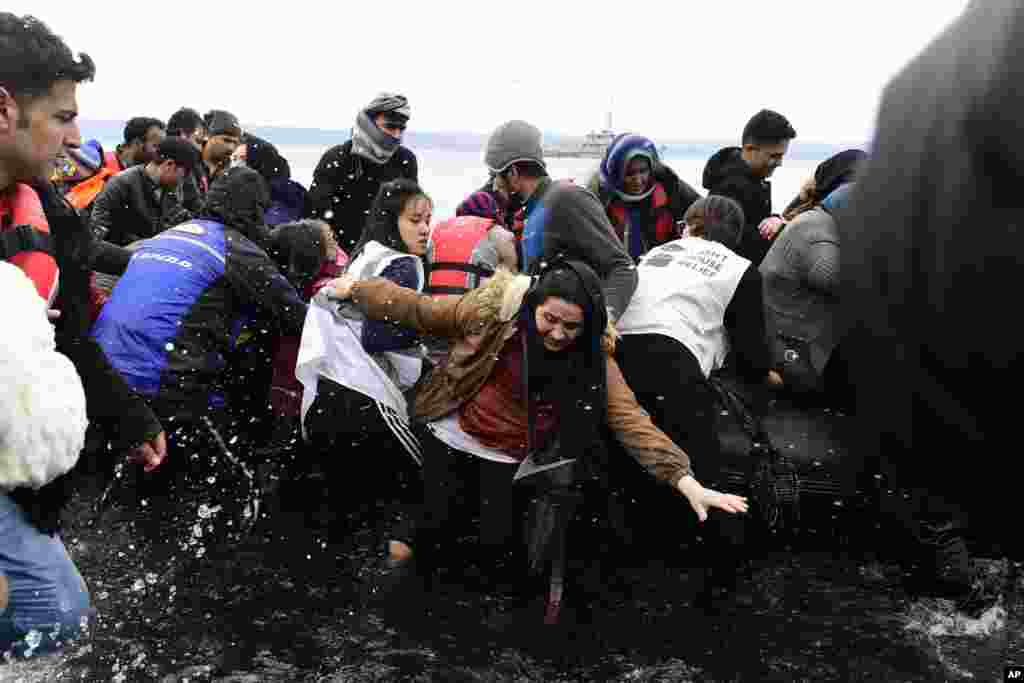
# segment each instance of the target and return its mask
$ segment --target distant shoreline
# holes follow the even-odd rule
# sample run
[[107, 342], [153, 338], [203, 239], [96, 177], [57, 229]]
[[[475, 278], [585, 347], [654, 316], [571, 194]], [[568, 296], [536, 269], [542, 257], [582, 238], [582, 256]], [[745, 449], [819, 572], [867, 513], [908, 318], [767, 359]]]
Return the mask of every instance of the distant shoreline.
[[[350, 131], [312, 128], [300, 128], [269, 126], [251, 126], [246, 130], [279, 146], [300, 146], [328, 148], [348, 140]], [[475, 133], [418, 131], [410, 128], [405, 137], [405, 144], [412, 149], [425, 148], [480, 152], [486, 141], [486, 135]], [[666, 147], [665, 156], [708, 158], [723, 147], [737, 145], [736, 141], [684, 141], [655, 139], [656, 143]], [[867, 143], [850, 143], [830, 144], [814, 142], [803, 142], [798, 139], [792, 141], [787, 159], [821, 161], [840, 151], [854, 147], [867, 150]], [[124, 121], [79, 119], [79, 125], [84, 140], [97, 139], [103, 142], [122, 140]], [[545, 142], [553, 146], [570, 146], [582, 140], [584, 136], [572, 136], [545, 131]]]

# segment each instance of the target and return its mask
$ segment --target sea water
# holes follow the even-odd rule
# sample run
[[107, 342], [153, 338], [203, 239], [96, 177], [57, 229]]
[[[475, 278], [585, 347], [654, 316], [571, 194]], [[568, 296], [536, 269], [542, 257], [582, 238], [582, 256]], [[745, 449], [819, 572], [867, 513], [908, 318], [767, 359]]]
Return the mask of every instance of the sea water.
[[[437, 148], [412, 148], [418, 159], [419, 181], [434, 202], [434, 219], [439, 220], [452, 216], [460, 202], [486, 182], [488, 173], [483, 161], [483, 152]], [[786, 160], [771, 178], [773, 206], [775, 211], [780, 213], [797, 194], [804, 180], [813, 175], [815, 167], [821, 160], [800, 160]], [[294, 179], [308, 188], [312, 181], [316, 165], [327, 148], [320, 146], [286, 146], [279, 147], [279, 152], [288, 160]], [[583, 185], [597, 169], [600, 159], [564, 157], [548, 159], [547, 163], [549, 174], [556, 179], [570, 178]], [[682, 179], [703, 195], [708, 193], [702, 186], [701, 179], [706, 159], [692, 156], [669, 156], [663, 160]]]

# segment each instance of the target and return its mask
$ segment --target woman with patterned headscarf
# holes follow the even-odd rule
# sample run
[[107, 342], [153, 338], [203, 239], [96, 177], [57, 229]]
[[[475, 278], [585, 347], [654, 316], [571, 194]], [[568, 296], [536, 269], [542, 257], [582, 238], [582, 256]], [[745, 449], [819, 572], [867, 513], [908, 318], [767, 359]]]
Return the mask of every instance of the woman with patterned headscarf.
[[655, 144], [643, 136], [626, 133], [615, 138], [608, 148], [598, 170], [588, 183], [588, 188], [599, 197], [612, 224], [627, 250], [635, 260], [654, 247], [679, 237], [680, 233], [677, 224], [682, 221], [686, 209], [701, 196], [695, 190], [679, 178], [672, 169], [661, 162]]

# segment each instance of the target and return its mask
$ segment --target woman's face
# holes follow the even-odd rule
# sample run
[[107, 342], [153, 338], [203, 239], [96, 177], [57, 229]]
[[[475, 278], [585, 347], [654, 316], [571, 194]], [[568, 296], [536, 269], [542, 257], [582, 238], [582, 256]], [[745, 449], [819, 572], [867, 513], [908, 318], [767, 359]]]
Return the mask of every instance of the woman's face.
[[635, 157], [628, 162], [626, 167], [623, 182], [623, 190], [626, 194], [635, 195], [641, 194], [646, 191], [650, 180], [651, 172], [651, 168], [649, 160], [643, 157]]
[[335, 238], [333, 230], [329, 224], [323, 221], [317, 221], [321, 233], [322, 255], [323, 260], [329, 263], [334, 263], [337, 258], [337, 251], [339, 247]]
[[535, 310], [535, 325], [547, 351], [558, 352], [569, 348], [582, 333], [584, 326], [584, 311], [580, 306], [558, 297], [549, 297]]
[[426, 254], [432, 216], [432, 204], [427, 198], [421, 196], [410, 199], [403, 209], [398, 221], [400, 235], [408, 253], [418, 256], [422, 256]]

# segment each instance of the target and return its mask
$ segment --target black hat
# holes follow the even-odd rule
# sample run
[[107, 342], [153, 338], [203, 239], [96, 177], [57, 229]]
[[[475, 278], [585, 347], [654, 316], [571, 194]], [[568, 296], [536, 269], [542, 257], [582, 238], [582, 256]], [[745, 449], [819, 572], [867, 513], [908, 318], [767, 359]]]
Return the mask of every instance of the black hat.
[[231, 134], [241, 136], [242, 130], [238, 118], [230, 112], [223, 110], [211, 110], [205, 115], [204, 119], [209, 136]]

